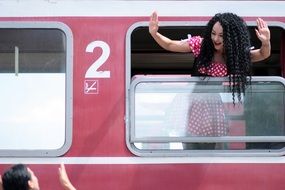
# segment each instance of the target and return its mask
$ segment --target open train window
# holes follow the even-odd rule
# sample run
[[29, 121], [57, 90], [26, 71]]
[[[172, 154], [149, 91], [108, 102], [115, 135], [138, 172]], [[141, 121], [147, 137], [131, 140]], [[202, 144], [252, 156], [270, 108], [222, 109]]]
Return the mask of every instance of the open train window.
[[[127, 34], [126, 43], [126, 81], [127, 93], [126, 116], [127, 132], [126, 136], [129, 148], [134, 154], [142, 156], [181, 155], [208, 155], [210, 150], [211, 154], [222, 155], [263, 155], [267, 154], [276, 155], [284, 154], [285, 145], [284, 120], [285, 115], [284, 108], [284, 79], [280, 77], [284, 75], [283, 70], [284, 62], [282, 49], [284, 45], [284, 24], [276, 22], [268, 22], [271, 33], [272, 55], [262, 62], [253, 64], [253, 82], [251, 87], [247, 89], [246, 95], [242, 100], [242, 105], [232, 106], [232, 96], [227, 87], [227, 78], [209, 78], [203, 79], [194, 77], [190, 77], [192, 70], [194, 59], [189, 53], [174, 53], [166, 51], [159, 47], [149, 34], [147, 22], [139, 22], [131, 26]], [[193, 102], [199, 101], [192, 97], [198, 97], [203, 101], [211, 96], [220, 98], [221, 108], [225, 110], [224, 116], [228, 126], [227, 133], [221, 135], [208, 137], [190, 135], [185, 130], [189, 125], [190, 111], [193, 107]], [[207, 22], [160, 22], [160, 32], [172, 39], [186, 39], [188, 34], [195, 35], [201, 35]], [[260, 47], [260, 43], [255, 34], [255, 22], [247, 22], [250, 33], [252, 44], [256, 48]], [[273, 116], [268, 107], [278, 111], [277, 115]], [[260, 78], [256, 76], [264, 76]], [[277, 97], [276, 99], [270, 97]]]
[[1, 22], [0, 27], [0, 86], [1, 90], [0, 101], [0, 156], [58, 156], [64, 154], [69, 148], [71, 144], [72, 123], [71, 121], [72, 113], [71, 106], [72, 91], [71, 87], [72, 75], [72, 34], [69, 28], [65, 24], [54, 22]]
[[[164, 50], [154, 41], [148, 31], [148, 27], [142, 24], [136, 26], [130, 34], [130, 47], [128, 56], [130, 56], [131, 77], [132, 76], [139, 74], [191, 74], [194, 60], [192, 55], [188, 53], [175, 53]], [[271, 56], [267, 59], [259, 63], [253, 63], [253, 76], [282, 76], [282, 64], [280, 59], [282, 55], [281, 49], [282, 43], [281, 38], [284, 42], [284, 24], [278, 23], [271, 23], [269, 22], [271, 34], [271, 43], [272, 47]], [[197, 23], [181, 23], [177, 22], [172, 23], [162, 22], [159, 32], [172, 39], [180, 40], [181, 39], [187, 39], [187, 35], [190, 34], [193, 36], [198, 35], [202, 35], [206, 24], [205, 22]], [[258, 49], [261, 45], [255, 34], [256, 22], [249, 22], [248, 24], [251, 40], [251, 45]]]

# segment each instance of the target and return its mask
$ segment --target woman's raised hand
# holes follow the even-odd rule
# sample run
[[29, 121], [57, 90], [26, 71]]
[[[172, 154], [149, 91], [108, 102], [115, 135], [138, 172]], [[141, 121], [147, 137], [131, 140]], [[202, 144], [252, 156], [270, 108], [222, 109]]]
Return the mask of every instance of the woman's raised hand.
[[156, 12], [153, 12], [150, 17], [149, 26], [149, 33], [151, 34], [155, 34], [158, 30], [159, 26], [158, 25], [158, 16]]
[[62, 186], [64, 190], [76, 190], [76, 189], [72, 184], [70, 181], [65, 168], [65, 167], [63, 163], [60, 165], [59, 172], [59, 179]]
[[263, 44], [270, 43], [270, 31], [268, 27], [266, 22], [263, 19], [259, 18], [256, 20], [257, 24], [257, 29], [255, 29], [256, 33], [256, 34], [259, 39]]

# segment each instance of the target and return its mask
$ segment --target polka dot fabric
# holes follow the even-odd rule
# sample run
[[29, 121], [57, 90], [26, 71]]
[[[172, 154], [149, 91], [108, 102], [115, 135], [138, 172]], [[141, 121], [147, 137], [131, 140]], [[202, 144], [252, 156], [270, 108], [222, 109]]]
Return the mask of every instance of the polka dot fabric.
[[[227, 68], [225, 64], [217, 62], [212, 62], [210, 66], [206, 68], [204, 67], [200, 68], [199, 71], [201, 74], [205, 74], [209, 76], [218, 77], [223, 77], [227, 75]], [[190, 47], [195, 57], [199, 57], [198, 56], [200, 53], [201, 46], [203, 38], [202, 38], [199, 36], [195, 36], [191, 37], [191, 35], [188, 35], [188, 40], [187, 40]]]
[[[191, 100], [192, 104], [189, 111], [189, 118], [188, 123], [187, 134], [191, 136], [224, 136], [228, 134], [228, 123], [225, 117], [225, 112], [221, 98], [219, 94], [204, 94], [198, 93], [200, 94], [191, 94]], [[203, 67], [198, 70], [201, 74], [205, 74], [209, 76], [218, 77], [223, 77], [227, 75], [227, 68], [225, 64], [217, 62], [212, 62], [208, 68]], [[200, 53], [201, 44], [203, 39], [199, 36], [195, 36], [191, 37], [189, 34], [188, 39], [189, 45], [195, 57], [197, 57]]]
[[202, 41], [202, 38], [199, 36], [193, 36], [192, 38], [190, 34], [188, 37], [188, 43], [195, 57], [196, 57], [200, 54], [200, 50]]
[[209, 76], [218, 77], [223, 77], [227, 75], [227, 69], [225, 65], [225, 64], [220, 63], [216, 62], [213, 62], [209, 67], [208, 69], [207, 69], [203, 67], [199, 69], [199, 72], [203, 74], [205, 74]]
[[191, 107], [189, 111], [189, 120], [187, 134], [191, 136], [223, 136], [228, 134], [228, 125], [225, 119], [224, 109], [220, 96], [216, 94], [199, 94], [191, 96], [193, 99]]

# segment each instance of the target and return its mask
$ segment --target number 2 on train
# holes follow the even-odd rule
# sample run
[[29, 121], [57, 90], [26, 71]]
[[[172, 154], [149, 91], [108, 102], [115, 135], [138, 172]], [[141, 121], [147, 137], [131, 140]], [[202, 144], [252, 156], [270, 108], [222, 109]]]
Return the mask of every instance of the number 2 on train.
[[86, 48], [86, 52], [91, 53], [93, 53], [94, 49], [97, 48], [97, 47], [102, 49], [102, 53], [100, 57], [92, 63], [92, 64], [88, 69], [85, 74], [85, 78], [110, 78], [110, 71], [99, 71], [98, 69], [105, 63], [108, 58], [110, 54], [110, 48], [108, 44], [106, 42], [102, 41], [94, 41], [90, 43], [89, 43]]

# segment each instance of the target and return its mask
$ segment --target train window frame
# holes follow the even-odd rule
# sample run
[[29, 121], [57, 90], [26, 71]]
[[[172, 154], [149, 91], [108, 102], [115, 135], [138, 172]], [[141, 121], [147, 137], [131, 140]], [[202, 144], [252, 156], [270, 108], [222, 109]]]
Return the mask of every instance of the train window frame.
[[[134, 94], [133, 90], [134, 82], [136, 77], [132, 78], [132, 41], [132, 34], [137, 28], [142, 27], [148, 27], [148, 22], [137, 22], [130, 26], [127, 32], [126, 37], [126, 77], [125, 81], [126, 89], [126, 108], [125, 112], [126, 114], [125, 118], [126, 132], [126, 143], [129, 150], [134, 154], [138, 156], [195, 156], [204, 156], [210, 154], [214, 156], [245, 156], [262, 156], [266, 155], [275, 156], [283, 155], [285, 153], [282, 147], [281, 151], [267, 150], [247, 150], [235, 151], [227, 150], [223, 151], [193, 150], [159, 150], [149, 149], [151, 150], [140, 149], [135, 145], [136, 141], [132, 127], [134, 121], [133, 120], [134, 107], [133, 102]], [[200, 21], [192, 21], [188, 22], [184, 21], [160, 21], [160, 28], [172, 26], [171, 27], [189, 26], [198, 27], [205, 26], [208, 22]], [[268, 24], [269, 27], [279, 27], [285, 31], [285, 24], [281, 22], [270, 21]], [[163, 76], [161, 81], [168, 80], [172, 80], [175, 78], [175, 74], [171, 76]], [[256, 26], [256, 22], [252, 21], [246, 21], [247, 25], [252, 27]], [[141, 76], [149, 77], [147, 74], [141, 74]], [[147, 137], [146, 139], [143, 139], [144, 143], [148, 141]], [[159, 139], [151, 139], [157, 142], [159, 142]], [[270, 76], [267, 80], [272, 80]], [[153, 75], [149, 75], [151, 79]]]
[[[55, 80], [52, 77], [50, 81], [60, 82], [60, 86], [61, 85], [64, 85], [64, 89], [61, 89], [60, 101], [64, 100], [60, 104], [61, 110], [62, 108], [61, 114], [64, 114], [64, 118], [60, 120], [59, 126], [62, 126], [60, 138], [56, 140], [57, 144], [51, 144], [52, 138], [48, 142], [44, 142], [48, 145], [37, 145], [33, 146], [27, 145], [32, 143], [36, 144], [40, 142], [28, 142], [25, 148], [25, 145], [21, 145], [21, 148], [17, 148], [13, 145], [7, 146], [12, 148], [6, 148], [0, 149], [0, 157], [7, 156], [15, 156], [28, 157], [32, 156], [47, 157], [55, 157], [60, 156], [64, 154], [70, 149], [72, 142], [72, 128], [73, 106], [72, 102], [73, 96], [72, 94], [73, 90], [72, 84], [73, 78], [73, 35], [71, 29], [65, 24], [61, 22], [53, 21], [0, 21], [0, 29], [17, 30], [26, 30], [35, 32], [38, 30], [45, 31], [49, 31], [56, 30], [61, 32], [63, 47], [64, 48], [63, 55], [64, 72], [48, 72], [44, 69], [38, 72], [38, 70], [30, 72], [36, 77], [38, 76], [41, 81], [43, 79], [47, 81], [48, 77], [54, 76]], [[17, 73], [16, 68], [17, 62], [16, 57], [20, 56], [19, 49], [17, 54], [15, 46], [15, 73], [16, 77], [23, 75], [27, 76], [31, 74], [28, 72], [25, 74]], [[25, 136], [26, 141], [33, 138]], [[10, 74], [12, 73], [6, 72], [2, 72], [5, 74]], [[56, 85], [55, 90], [59, 85]], [[32, 135], [37, 135], [36, 132]], [[46, 125], [45, 129], [49, 127]], [[27, 111], [30, 108], [26, 108]], [[52, 135], [49, 137], [53, 138]]]

